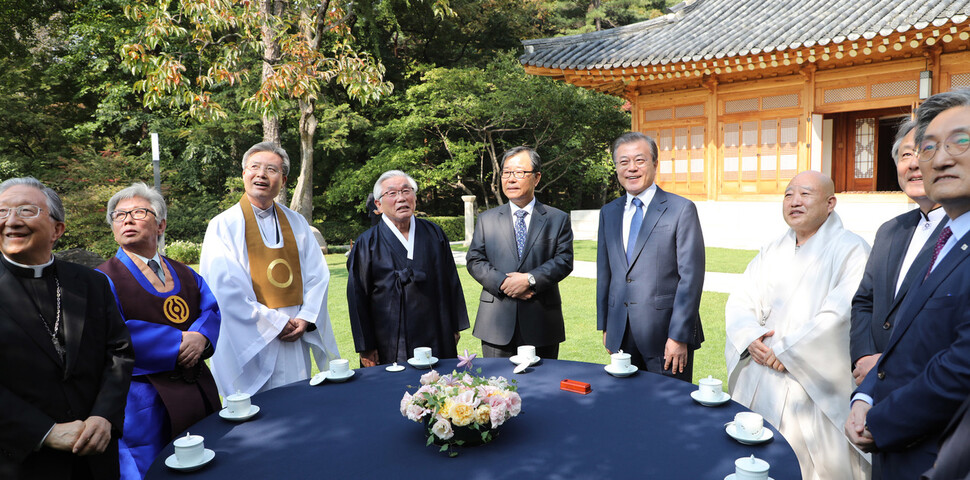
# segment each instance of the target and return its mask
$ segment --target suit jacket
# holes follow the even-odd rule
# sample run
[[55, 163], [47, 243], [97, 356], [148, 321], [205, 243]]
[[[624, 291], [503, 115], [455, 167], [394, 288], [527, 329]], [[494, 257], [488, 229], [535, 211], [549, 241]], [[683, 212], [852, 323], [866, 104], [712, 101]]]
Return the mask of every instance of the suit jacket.
[[606, 331], [606, 347], [613, 352], [619, 350], [627, 323], [643, 357], [662, 357], [667, 338], [688, 344], [691, 349], [699, 348], [704, 339], [699, 313], [705, 270], [705, 254], [703, 237], [695, 205], [689, 200], [658, 188], [647, 209], [634, 247], [635, 251], [632, 263], [628, 264], [622, 240], [622, 223], [626, 199], [625, 195], [604, 206], [600, 212], [597, 257], [597, 329]]
[[850, 359], [853, 365], [861, 357], [884, 352], [899, 306], [914, 279], [919, 281], [926, 271], [936, 240], [946, 221], [941, 221], [922, 248], [905, 276], [897, 295], [896, 288], [902, 264], [915, 230], [922, 216], [918, 208], [886, 221], [877, 231], [862, 281], [852, 301], [850, 341]]
[[967, 454], [970, 443], [970, 396], [962, 405], [943, 433], [940, 450], [933, 469], [924, 473], [922, 479], [933, 480], [943, 480], [970, 479], [970, 458]]
[[[573, 252], [571, 223], [567, 213], [536, 201], [529, 225], [522, 259], [518, 258], [511, 209], [508, 204], [488, 210], [478, 216], [474, 233], [466, 258], [468, 272], [483, 286], [473, 336], [497, 346], [511, 343], [517, 322], [524, 343], [539, 346], [553, 345], [566, 339], [558, 283], [569, 275], [573, 267]], [[528, 300], [513, 299], [502, 293], [500, 287], [509, 272], [531, 273], [535, 277], [534, 296]]]
[[857, 390], [873, 398], [874, 404], [867, 414], [867, 425], [881, 453], [884, 480], [916, 478], [931, 466], [936, 455], [941, 432], [960, 405], [970, 394], [970, 259], [970, 233], [957, 242], [925, 281], [915, 280], [898, 311], [896, 323], [885, 351], [875, 366]]
[[[54, 260], [62, 292], [62, 324], [66, 354], [63, 363], [56, 352], [38, 311], [17, 279], [0, 262], [0, 473], [17, 478], [70, 478], [72, 462], [76, 460], [87, 464], [94, 478], [117, 478], [119, 470], [117, 442], [121, 435], [126, 399], [134, 361], [134, 355], [128, 331], [120, 316], [106, 278], [93, 270], [72, 263]], [[112, 424], [112, 439], [107, 451], [99, 455], [80, 457], [44, 447], [34, 452], [53, 424], [85, 419], [93, 415], [102, 416]]]

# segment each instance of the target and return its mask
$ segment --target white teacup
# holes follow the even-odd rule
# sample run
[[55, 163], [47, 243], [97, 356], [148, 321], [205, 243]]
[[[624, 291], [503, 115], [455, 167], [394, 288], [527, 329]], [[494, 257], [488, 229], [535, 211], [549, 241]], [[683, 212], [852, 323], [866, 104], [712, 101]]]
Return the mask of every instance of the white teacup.
[[753, 412], [741, 412], [736, 414], [734, 421], [734, 425], [737, 433], [740, 437], [753, 440], [761, 438], [764, 429], [762, 416]]
[[723, 392], [722, 385], [722, 381], [709, 376], [709, 377], [700, 379], [698, 391], [701, 397], [708, 400], [716, 400], [720, 398]]
[[336, 359], [329, 362], [329, 366], [330, 374], [336, 377], [341, 377], [346, 375], [349, 371], [349, 361], [345, 359]]
[[227, 396], [226, 399], [228, 413], [233, 416], [242, 416], [248, 414], [251, 409], [251, 395], [246, 393], [237, 392], [237, 393]]
[[432, 350], [430, 347], [418, 347], [414, 349], [414, 358], [417, 362], [425, 364], [431, 364]]
[[204, 457], [204, 438], [199, 435], [192, 435], [186, 432], [186, 436], [180, 437], [173, 442], [176, 459], [181, 466], [192, 466], [200, 464]]
[[619, 371], [626, 371], [630, 369], [631, 363], [631, 356], [629, 353], [620, 352], [611, 354], [611, 366], [614, 370]]
[[736, 460], [735, 463], [736, 468], [735, 473], [735, 480], [767, 480], [769, 472], [769, 465], [766, 461], [756, 458], [753, 454], [749, 457], [743, 457]]
[[535, 359], [536, 355], [536, 351], [535, 346], [531, 345], [523, 345], [517, 347], [517, 355], [521, 360], [526, 361], [531, 361]]

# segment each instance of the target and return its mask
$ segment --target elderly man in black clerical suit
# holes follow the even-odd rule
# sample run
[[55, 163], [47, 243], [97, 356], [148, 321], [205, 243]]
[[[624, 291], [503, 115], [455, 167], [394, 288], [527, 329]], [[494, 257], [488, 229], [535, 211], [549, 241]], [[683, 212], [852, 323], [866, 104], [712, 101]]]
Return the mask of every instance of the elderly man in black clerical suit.
[[534, 193], [541, 177], [541, 163], [539, 155], [529, 147], [516, 147], [504, 153], [501, 176], [503, 192], [509, 200], [508, 204], [488, 210], [478, 216], [473, 238], [466, 257], [468, 273], [483, 286], [473, 335], [481, 340], [484, 357], [509, 357], [515, 354], [519, 345], [534, 345], [539, 357], [558, 358], [559, 343], [565, 339], [561, 300], [558, 283], [568, 276], [573, 268], [573, 236], [568, 213], [536, 201]]
[[0, 184], [0, 371], [0, 478], [45, 479], [110, 479], [119, 477], [118, 445], [134, 358], [128, 331], [120, 316], [106, 278], [92, 269], [53, 259], [52, 248], [65, 229], [63, 205], [56, 193], [33, 178], [14, 178]]

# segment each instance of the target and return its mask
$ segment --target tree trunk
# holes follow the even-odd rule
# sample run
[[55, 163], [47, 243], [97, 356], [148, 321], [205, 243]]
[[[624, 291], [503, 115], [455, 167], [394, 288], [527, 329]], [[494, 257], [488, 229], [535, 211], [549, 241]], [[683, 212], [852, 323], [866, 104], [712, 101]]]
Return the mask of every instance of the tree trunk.
[[[280, 48], [276, 40], [276, 33], [271, 22], [282, 13], [285, 3], [279, 0], [261, 0], [260, 5], [260, 11], [264, 18], [261, 28], [261, 33], [264, 50], [261, 75], [263, 85], [273, 74], [273, 65], [280, 59]], [[279, 117], [264, 115], [262, 119], [263, 135], [263, 142], [272, 142], [277, 145], [281, 145], [281, 130]], [[276, 199], [280, 204], [285, 204], [287, 195], [286, 185], [284, 185]]]
[[313, 165], [314, 137], [318, 122], [314, 113], [315, 101], [306, 102], [300, 99], [299, 104], [301, 114], [299, 124], [301, 151], [301, 164], [300, 173], [291, 203], [290, 208], [305, 217], [312, 226], [312, 207]]

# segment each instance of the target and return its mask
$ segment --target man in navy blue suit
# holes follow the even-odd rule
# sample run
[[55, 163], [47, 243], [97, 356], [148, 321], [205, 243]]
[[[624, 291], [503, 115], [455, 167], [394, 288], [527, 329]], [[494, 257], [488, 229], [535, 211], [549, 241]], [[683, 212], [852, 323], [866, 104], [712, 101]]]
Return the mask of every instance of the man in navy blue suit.
[[970, 392], [970, 241], [970, 90], [958, 90], [932, 96], [917, 111], [917, 140], [920, 168], [928, 197], [942, 205], [950, 221], [934, 244], [934, 252], [923, 276], [914, 281], [901, 306], [886, 350], [853, 396], [851, 410], [844, 429], [850, 440], [864, 450], [879, 452], [884, 479], [914, 479], [931, 466], [937, 454], [941, 432]]
[[664, 191], [654, 183], [657, 166], [657, 146], [653, 139], [639, 132], [627, 132], [614, 141], [612, 152], [618, 179], [626, 194], [603, 207], [600, 211], [597, 258], [597, 329], [604, 331], [604, 345], [610, 353], [621, 349], [630, 354], [632, 363], [641, 369], [691, 382], [693, 354], [704, 339], [698, 310], [703, 287], [705, 268], [705, 255], [703, 237], [695, 205], [690, 200]]
[[945, 220], [945, 211], [926, 195], [916, 153], [915, 134], [916, 121], [909, 120], [900, 125], [892, 151], [892, 157], [896, 163], [898, 182], [903, 192], [919, 206], [886, 222], [878, 229], [861, 283], [852, 301], [850, 343], [850, 356], [856, 385], [860, 384], [886, 347], [898, 308], [910, 285], [923, 274]]

